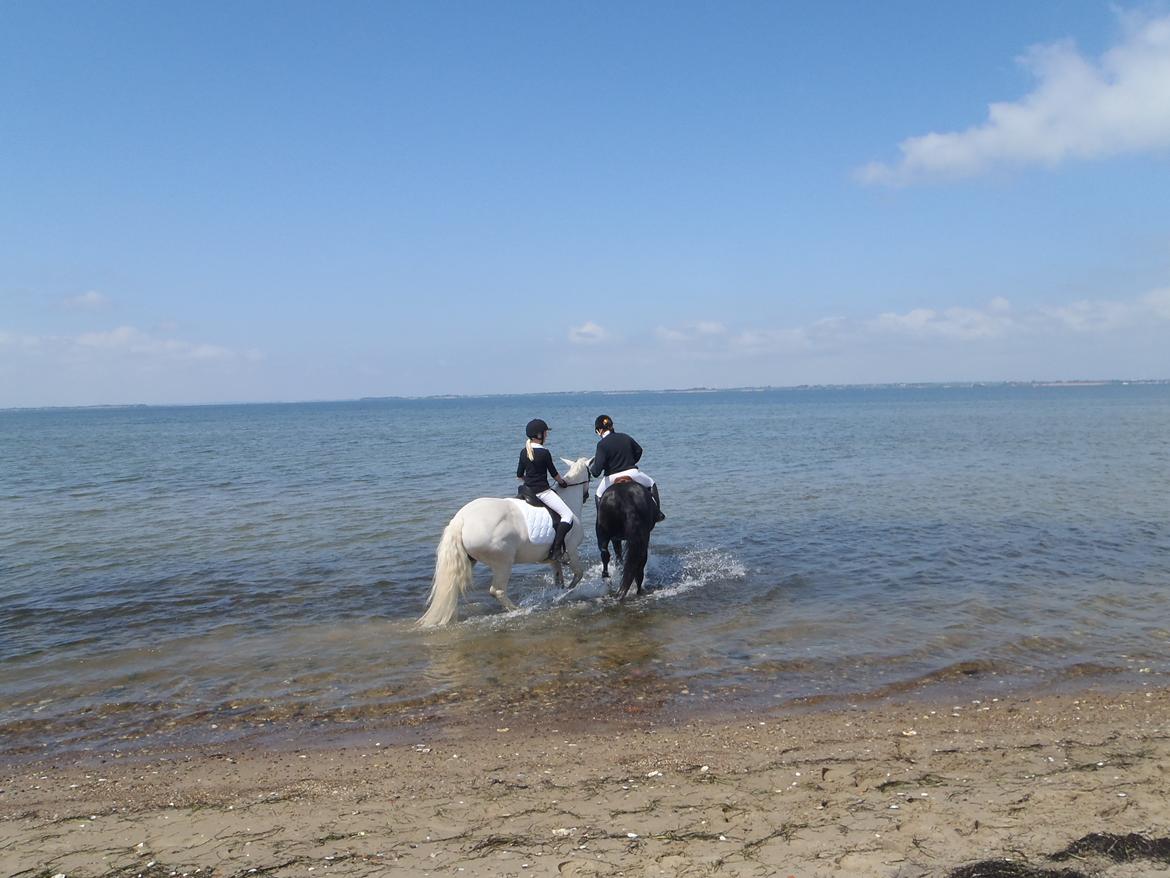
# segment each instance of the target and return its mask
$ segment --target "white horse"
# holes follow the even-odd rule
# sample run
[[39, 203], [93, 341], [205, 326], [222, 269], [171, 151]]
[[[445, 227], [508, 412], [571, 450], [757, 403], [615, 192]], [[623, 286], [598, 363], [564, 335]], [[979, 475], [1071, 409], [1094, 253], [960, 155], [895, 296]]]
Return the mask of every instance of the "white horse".
[[[560, 563], [547, 560], [549, 545], [531, 542], [522, 503], [513, 499], [479, 498], [468, 503], [458, 511], [444, 530], [437, 550], [436, 564], [426, 613], [416, 623], [422, 627], [444, 626], [456, 618], [458, 601], [471, 585], [473, 565], [477, 561], [487, 564], [493, 575], [490, 591], [508, 611], [517, 609], [506, 593], [513, 565], [517, 563], [551, 563], [555, 569], [557, 585], [564, 584]], [[567, 487], [556, 486], [555, 490], [573, 513], [574, 523], [564, 542], [573, 576], [569, 588], [576, 587], [585, 573], [579, 552], [584, 536], [581, 511], [589, 489], [588, 457], [572, 461], [561, 458], [569, 468], [563, 477]]]

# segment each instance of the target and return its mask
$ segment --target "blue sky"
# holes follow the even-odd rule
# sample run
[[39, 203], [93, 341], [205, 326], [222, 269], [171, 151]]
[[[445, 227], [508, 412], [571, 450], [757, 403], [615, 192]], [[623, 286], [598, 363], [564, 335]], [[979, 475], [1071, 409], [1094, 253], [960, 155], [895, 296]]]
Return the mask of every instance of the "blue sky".
[[950, 380], [1170, 378], [1170, 6], [1063, 1], [996, 5], [983, 2], [799, 3], [11, 3], [0, 4], [0, 406], [334, 399], [382, 395]]

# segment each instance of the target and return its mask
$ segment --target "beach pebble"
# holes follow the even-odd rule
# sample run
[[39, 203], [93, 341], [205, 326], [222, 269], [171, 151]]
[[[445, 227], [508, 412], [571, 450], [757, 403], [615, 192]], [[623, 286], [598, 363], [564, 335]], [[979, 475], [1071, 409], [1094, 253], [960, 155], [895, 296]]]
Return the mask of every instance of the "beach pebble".
[[912, 729], [907, 729], [909, 730], [904, 730], [901, 734], [908, 737], [912, 736], [916, 736], [918, 734], [916, 730]]
[[659, 777], [663, 776], [661, 771], [654, 770], [646, 774], [646, 777], [650, 778], [651, 777]]
[[700, 767], [699, 771], [702, 773], [708, 772], [709, 771], [709, 767], [708, 765], [704, 765]]

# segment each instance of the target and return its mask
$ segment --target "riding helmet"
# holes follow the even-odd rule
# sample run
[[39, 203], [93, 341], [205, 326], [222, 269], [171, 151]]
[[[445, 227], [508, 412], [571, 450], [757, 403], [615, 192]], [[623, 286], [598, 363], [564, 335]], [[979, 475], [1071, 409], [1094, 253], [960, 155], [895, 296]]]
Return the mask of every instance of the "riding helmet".
[[612, 431], [614, 428], [613, 420], [607, 415], [599, 415], [595, 420], [595, 431], [604, 430]]
[[546, 432], [550, 429], [547, 423], [541, 419], [532, 419], [526, 426], [525, 430], [527, 438], [534, 439]]

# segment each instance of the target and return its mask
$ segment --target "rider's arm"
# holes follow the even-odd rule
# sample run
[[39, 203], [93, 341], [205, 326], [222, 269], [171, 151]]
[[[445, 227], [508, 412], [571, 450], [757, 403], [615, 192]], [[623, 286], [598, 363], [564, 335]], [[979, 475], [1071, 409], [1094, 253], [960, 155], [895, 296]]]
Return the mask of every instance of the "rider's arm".
[[633, 459], [635, 463], [639, 462], [643, 454], [643, 450], [637, 442], [631, 438], [631, 444], [633, 452]]
[[599, 443], [593, 459], [589, 466], [589, 472], [594, 477], [599, 477], [605, 469], [605, 451]]
[[526, 455], [524, 451], [521, 451], [517, 468], [516, 477], [523, 480], [525, 469], [525, 459]]
[[557, 470], [551, 454], [552, 453], [546, 452], [546, 470], [558, 484], [564, 487], [566, 483]]

